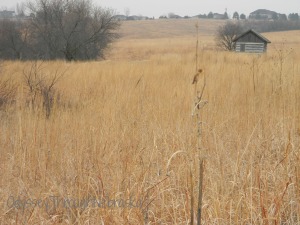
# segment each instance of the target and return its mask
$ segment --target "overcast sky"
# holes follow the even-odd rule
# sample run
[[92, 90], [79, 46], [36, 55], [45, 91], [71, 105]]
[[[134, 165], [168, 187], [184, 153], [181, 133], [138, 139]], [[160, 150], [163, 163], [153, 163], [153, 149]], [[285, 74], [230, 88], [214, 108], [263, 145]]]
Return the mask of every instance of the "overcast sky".
[[[114, 8], [118, 14], [124, 14], [126, 8], [130, 10], [130, 15], [139, 15], [159, 17], [161, 15], [167, 15], [170, 11], [181, 16], [189, 15], [190, 16], [212, 12], [224, 13], [226, 8], [229, 15], [232, 15], [234, 11], [238, 11], [240, 13], [244, 13], [247, 15], [251, 12], [257, 9], [267, 9], [286, 14], [293, 12], [296, 13], [300, 13], [300, 0], [227, 0], [183, 0], [94, 0], [94, 2], [104, 7]], [[23, 2], [19, 0], [0, 0], [0, 7], [2, 8], [13, 9], [17, 3]]]

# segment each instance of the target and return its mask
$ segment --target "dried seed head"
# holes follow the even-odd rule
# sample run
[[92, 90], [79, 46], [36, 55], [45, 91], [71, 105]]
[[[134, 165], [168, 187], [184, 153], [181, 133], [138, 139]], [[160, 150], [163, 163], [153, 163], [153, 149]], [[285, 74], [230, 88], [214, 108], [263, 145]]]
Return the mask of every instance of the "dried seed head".
[[200, 69], [198, 71], [194, 76], [192, 84], [197, 84], [199, 77], [200, 73], [204, 72], [202, 71], [204, 70]]
[[192, 84], [196, 84], [198, 81], [199, 73], [196, 73], [194, 76]]

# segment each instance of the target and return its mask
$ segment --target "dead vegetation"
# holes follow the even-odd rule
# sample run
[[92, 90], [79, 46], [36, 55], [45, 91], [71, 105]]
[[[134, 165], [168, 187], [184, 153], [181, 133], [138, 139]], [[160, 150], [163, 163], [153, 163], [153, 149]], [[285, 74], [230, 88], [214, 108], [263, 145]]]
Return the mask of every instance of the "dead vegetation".
[[14, 81], [9, 77], [4, 76], [3, 74], [3, 70], [1, 62], [0, 63], [0, 110], [11, 104], [15, 102], [16, 93], [17, 91], [17, 87]]
[[59, 100], [60, 94], [56, 91], [55, 87], [60, 79], [63, 77], [66, 71], [60, 71], [58, 67], [53, 73], [45, 72], [44, 63], [42, 62], [34, 61], [29, 68], [24, 68], [23, 73], [23, 78], [28, 91], [29, 102], [28, 103], [30, 108], [33, 110], [43, 107], [45, 111], [46, 118], [49, 118], [54, 104], [54, 100]]
[[[79, 62], [68, 64], [60, 62], [45, 62], [44, 73], [55, 74], [55, 68], [69, 69], [67, 76], [57, 82], [55, 87], [69, 100], [81, 104], [75, 108], [59, 107], [46, 121], [44, 114], [32, 113], [29, 107], [18, 107], [11, 121], [0, 121], [0, 171], [0, 196], [1, 202], [0, 219], [3, 224], [40, 224], [84, 224], [190, 224], [192, 215], [195, 219], [200, 179], [203, 191], [201, 210], [201, 224], [300, 224], [300, 113], [300, 97], [299, 36], [287, 43], [287, 48], [294, 48], [293, 52], [285, 56], [281, 73], [280, 61], [273, 67], [278, 54], [271, 46], [268, 53], [263, 56], [217, 52], [201, 48], [204, 39], [199, 38], [198, 68], [204, 69], [197, 78], [200, 92], [196, 96], [192, 83], [195, 72], [195, 39], [179, 39], [186, 42], [180, 46], [181, 53], [176, 47], [177, 39], [166, 45], [162, 55], [160, 46], [167, 43], [165, 39], [154, 41], [142, 48], [143, 39], [137, 43], [136, 55], [148, 61], [134, 61], [126, 57], [131, 46], [126, 45], [126, 41], [117, 43], [119, 47], [119, 58], [100, 62]], [[90, 204], [86, 207], [79, 205], [72, 207], [33, 207], [29, 203], [25, 209], [22, 200], [35, 199], [50, 201], [51, 196], [76, 200], [109, 198], [115, 207], [101, 207]], [[205, 156], [205, 163], [199, 165], [197, 127], [191, 115], [195, 106], [195, 95], [197, 100], [206, 100], [210, 103], [201, 109], [201, 154]], [[7, 62], [6, 74], [18, 71], [22, 81], [24, 67], [31, 68], [27, 62]], [[135, 207], [118, 207], [122, 199], [135, 199]], [[202, 81], [204, 72], [207, 77], [205, 90], [201, 96]], [[25, 101], [24, 93], [21, 88], [17, 94], [18, 101]], [[23, 87], [39, 87], [39, 79]], [[145, 57], [144, 53], [151, 50], [154, 54]], [[278, 35], [272, 43], [281, 43]], [[49, 79], [48, 88], [53, 80]]]

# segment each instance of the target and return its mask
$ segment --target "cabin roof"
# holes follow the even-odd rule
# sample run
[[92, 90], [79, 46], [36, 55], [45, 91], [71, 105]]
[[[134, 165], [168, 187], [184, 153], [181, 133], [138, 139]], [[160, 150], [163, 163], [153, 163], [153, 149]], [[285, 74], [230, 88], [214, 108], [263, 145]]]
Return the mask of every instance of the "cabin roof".
[[270, 41], [266, 38], [257, 32], [252, 29], [251, 29], [247, 31], [238, 36], [233, 39], [233, 42], [237, 42], [236, 41], [249, 33], [252, 33], [262, 40], [262, 41], [267, 43], [271, 43], [271, 41]]

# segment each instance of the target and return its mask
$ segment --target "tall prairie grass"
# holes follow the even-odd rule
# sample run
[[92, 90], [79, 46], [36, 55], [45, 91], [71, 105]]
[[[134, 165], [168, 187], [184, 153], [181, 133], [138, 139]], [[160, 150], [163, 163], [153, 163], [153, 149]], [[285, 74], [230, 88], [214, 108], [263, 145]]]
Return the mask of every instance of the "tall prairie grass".
[[[0, 222], [4, 224], [190, 224], [190, 198], [197, 195], [198, 178], [197, 131], [192, 114], [194, 98], [193, 76], [195, 72], [195, 40], [191, 38], [119, 41], [107, 61], [93, 62], [45, 62], [45, 69], [51, 72], [58, 68], [69, 70], [56, 86], [61, 98], [55, 104], [50, 118], [46, 119], [43, 111], [33, 111], [26, 104], [27, 89], [22, 77], [23, 69], [30, 66], [30, 62], [4, 62], [4, 74], [13, 77], [18, 84], [16, 103], [0, 111]], [[198, 64], [206, 78], [206, 88], [203, 98], [209, 102], [201, 113], [203, 154], [205, 158], [203, 188], [202, 220], [204, 224], [300, 224], [300, 69], [299, 38], [295, 37], [287, 42], [282, 51], [290, 51], [281, 62], [274, 45], [280, 50], [282, 39], [278, 37], [265, 55], [227, 53], [205, 48], [206, 40], [200, 40]], [[133, 198], [142, 202], [141, 207], [113, 207], [107, 208], [95, 207], [91, 204], [87, 207], [34, 207], [30, 201], [24, 211], [20, 200], [36, 199], [44, 202], [51, 201], [51, 196], [57, 196], [61, 199], [83, 199], [108, 197], [112, 200]], [[193, 173], [194, 193], [190, 193], [190, 166]], [[177, 151], [186, 153], [173, 155]]]

